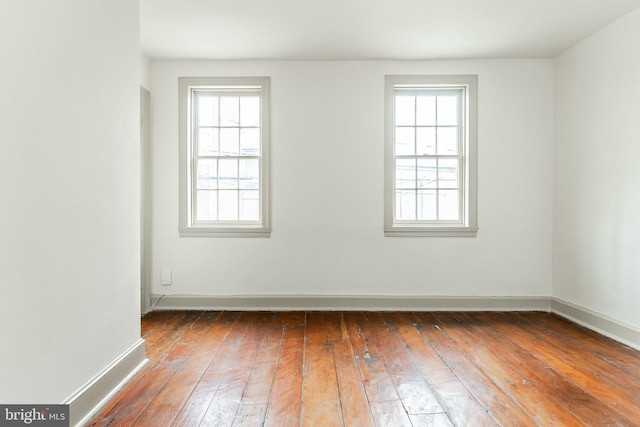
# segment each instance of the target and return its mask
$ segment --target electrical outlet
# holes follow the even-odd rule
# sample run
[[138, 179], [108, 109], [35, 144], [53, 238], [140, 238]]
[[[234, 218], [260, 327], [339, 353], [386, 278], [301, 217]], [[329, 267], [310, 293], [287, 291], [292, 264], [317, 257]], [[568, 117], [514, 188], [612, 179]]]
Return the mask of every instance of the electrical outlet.
[[172, 270], [170, 269], [163, 269], [161, 272], [161, 283], [163, 286], [167, 286], [172, 284]]

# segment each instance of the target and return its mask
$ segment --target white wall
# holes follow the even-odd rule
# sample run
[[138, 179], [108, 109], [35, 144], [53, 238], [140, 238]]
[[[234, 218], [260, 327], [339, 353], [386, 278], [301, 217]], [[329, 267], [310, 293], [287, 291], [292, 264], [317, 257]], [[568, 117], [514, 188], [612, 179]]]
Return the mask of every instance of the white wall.
[[[551, 213], [553, 113], [553, 60], [489, 60], [485, 61], [407, 62], [379, 61], [364, 62], [156, 61], [152, 62], [154, 167], [153, 284], [155, 294], [249, 295], [254, 294], [334, 295], [547, 296], [551, 294]], [[444, 74], [479, 74], [479, 232], [477, 238], [383, 238], [383, 123], [385, 74]], [[270, 239], [178, 238], [178, 76], [232, 76], [265, 75], [272, 77], [272, 143], [273, 233]], [[162, 268], [173, 269], [173, 286], [160, 286], [159, 274]]]
[[640, 179], [640, 129], [638, 122], [640, 115], [640, 56], [638, 48], [640, 40], [640, 8], [618, 20], [556, 58], [556, 116], [554, 162], [554, 175], [553, 295], [557, 297], [621, 321], [640, 327]]
[[1, 204], [0, 270], [2, 274], [0, 305], [0, 403], [61, 403], [135, 343], [139, 337], [139, 201], [138, 108], [140, 67], [137, 0], [39, 0], [13, 2], [0, 13], [0, 145], [0, 184]]

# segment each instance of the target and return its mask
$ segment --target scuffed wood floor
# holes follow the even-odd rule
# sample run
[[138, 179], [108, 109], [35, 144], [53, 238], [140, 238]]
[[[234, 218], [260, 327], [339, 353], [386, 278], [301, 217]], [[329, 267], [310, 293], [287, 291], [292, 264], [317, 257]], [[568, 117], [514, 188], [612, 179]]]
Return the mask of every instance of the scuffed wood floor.
[[153, 312], [143, 317], [142, 328], [150, 363], [90, 422], [89, 426], [307, 426], [320, 427], [343, 426], [624, 426], [640, 425], [640, 353], [548, 313], [477, 313], [297, 312], [218, 312], [184, 311], [180, 312]]

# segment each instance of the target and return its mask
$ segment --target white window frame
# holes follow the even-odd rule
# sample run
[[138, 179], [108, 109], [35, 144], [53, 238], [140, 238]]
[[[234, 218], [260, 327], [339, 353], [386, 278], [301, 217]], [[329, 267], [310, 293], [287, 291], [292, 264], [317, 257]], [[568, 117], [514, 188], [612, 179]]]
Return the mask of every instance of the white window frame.
[[[388, 74], [385, 78], [385, 208], [384, 235], [391, 237], [475, 237], [478, 231], [477, 218], [477, 75], [400, 76]], [[432, 221], [412, 220], [397, 220], [396, 215], [396, 172], [395, 133], [396, 126], [395, 115], [395, 105], [396, 93], [402, 91], [433, 91], [450, 89], [462, 91], [462, 103], [460, 124], [462, 128], [459, 144], [461, 164], [459, 179], [460, 197], [460, 221], [436, 220]]]
[[[270, 77], [179, 77], [179, 84], [179, 197], [179, 236], [184, 237], [270, 237], [270, 174], [269, 170], [270, 140]], [[192, 115], [193, 93], [198, 90], [227, 91], [240, 90], [254, 90], [260, 93], [261, 110], [260, 127], [260, 154], [258, 158], [260, 167], [259, 200], [260, 214], [258, 221], [244, 221], [240, 220], [196, 222], [194, 210], [195, 180], [195, 157], [193, 132], [194, 124]]]

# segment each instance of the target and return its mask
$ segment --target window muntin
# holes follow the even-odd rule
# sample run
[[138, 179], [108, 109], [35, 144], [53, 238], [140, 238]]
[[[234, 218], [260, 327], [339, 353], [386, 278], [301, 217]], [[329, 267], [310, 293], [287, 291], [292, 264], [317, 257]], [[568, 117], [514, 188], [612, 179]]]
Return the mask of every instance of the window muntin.
[[181, 189], [181, 216], [180, 231], [183, 236], [199, 235], [222, 236], [269, 236], [268, 197], [268, 78], [244, 78], [240, 79], [222, 78], [180, 78], [180, 84], [184, 118], [181, 135], [185, 140], [181, 147], [183, 152], [182, 161], [184, 182]]
[[425, 236], [430, 235], [475, 235], [477, 228], [475, 221], [475, 127], [475, 76], [415, 76], [387, 76], [386, 185], [385, 235]]

